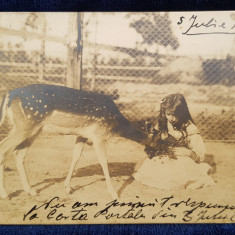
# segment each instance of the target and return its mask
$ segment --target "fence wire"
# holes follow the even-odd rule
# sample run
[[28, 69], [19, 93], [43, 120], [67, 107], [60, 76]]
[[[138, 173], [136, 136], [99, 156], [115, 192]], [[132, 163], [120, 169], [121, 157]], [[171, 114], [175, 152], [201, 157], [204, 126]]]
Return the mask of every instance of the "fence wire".
[[55, 47], [62, 48], [66, 51], [66, 47], [59, 38], [47, 38], [46, 35], [49, 27], [47, 23], [46, 15], [42, 13], [10, 13], [6, 14], [2, 13], [0, 20], [0, 36], [1, 40], [0, 47], [0, 92], [3, 93], [11, 89], [35, 83], [65, 84], [66, 78], [66, 56], [53, 55], [49, 50], [51, 46]]
[[[162, 98], [171, 93], [180, 93], [185, 96], [194, 119], [204, 139], [213, 140], [235, 140], [235, 118], [234, 114], [235, 92], [235, 56], [229, 55], [223, 58], [214, 57], [206, 58], [194, 55], [179, 55], [170, 52], [175, 50], [181, 45], [174, 33], [170, 13], [84, 13], [83, 22], [83, 40], [81, 89], [102, 93], [111, 96], [123, 114], [132, 121], [148, 120], [155, 122], [159, 113], [159, 103]], [[56, 32], [58, 27], [56, 23], [49, 25], [49, 19], [47, 14], [37, 13], [23, 13], [17, 16], [22, 25], [9, 28], [6, 22], [11, 20], [10, 16], [14, 17], [15, 12], [0, 16], [0, 96], [9, 90], [29, 84], [40, 83], [66, 85], [67, 68], [66, 45], [63, 37], [51, 34], [50, 38], [47, 31]], [[126, 31], [119, 31], [113, 35], [104, 29], [112, 23], [112, 19], [118, 19], [120, 24], [126, 23], [128, 30], [136, 33], [137, 37], [132, 37], [128, 40], [135, 46], [120, 46], [117, 42], [118, 34], [125, 34]], [[107, 39], [103, 41], [99, 38], [101, 27], [106, 34]], [[68, 26], [64, 23], [63, 27], [66, 35]]]
[[[205, 58], [195, 55], [183, 56], [170, 53], [180, 46], [179, 42], [174, 35], [170, 15], [169, 13], [123, 13], [122, 16], [113, 13], [103, 13], [103, 21], [97, 13], [88, 13], [84, 15], [84, 30], [83, 65], [83, 89], [108, 94], [113, 98], [124, 115], [131, 120], [145, 120], [156, 121], [159, 111], [159, 104], [161, 99], [165, 96], [171, 93], [180, 93], [185, 96], [194, 120], [201, 132], [204, 139], [215, 140], [235, 140], [235, 118], [234, 114], [235, 92], [235, 57], [228, 55], [224, 58], [219, 58], [215, 55], [209, 58]], [[113, 17], [118, 17], [120, 24], [125, 20], [129, 26], [129, 30], [135, 30], [142, 38], [133, 42], [135, 44], [132, 48], [117, 46], [110, 43], [105, 44], [98, 41], [99, 30], [103, 27], [104, 22], [108, 22]], [[92, 32], [88, 30], [91, 28], [96, 32], [93, 40], [86, 36]], [[107, 37], [112, 43], [117, 35], [112, 35], [107, 32]], [[120, 30], [119, 34], [126, 34]]]

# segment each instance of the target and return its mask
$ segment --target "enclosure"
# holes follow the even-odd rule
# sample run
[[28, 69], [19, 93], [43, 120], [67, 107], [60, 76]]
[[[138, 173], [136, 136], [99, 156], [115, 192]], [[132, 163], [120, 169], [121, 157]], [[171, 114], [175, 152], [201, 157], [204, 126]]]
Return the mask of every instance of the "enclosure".
[[[113, 12], [97, 13], [20, 13], [0, 13], [0, 97], [15, 88], [37, 83], [52, 84], [106, 94], [112, 98], [126, 118], [132, 121], [149, 121], [153, 123], [157, 122], [160, 100], [168, 94], [180, 93], [185, 96], [192, 116], [206, 144], [207, 154], [214, 154], [217, 167], [215, 177], [216, 187], [199, 189], [197, 194], [193, 191], [167, 191], [151, 188], [128, 180], [132, 174], [137, 163], [146, 157], [143, 147], [131, 141], [120, 138], [111, 139], [107, 144], [107, 152], [109, 156], [109, 169], [115, 189], [128, 201], [138, 196], [147, 201], [156, 196], [161, 197], [173, 195], [177, 198], [193, 197], [197, 201], [201, 200], [201, 195], [205, 195], [203, 199], [213, 203], [232, 204], [234, 199], [234, 166], [235, 118], [234, 114], [235, 92], [235, 41], [234, 34], [224, 37], [224, 35], [190, 36], [183, 35], [180, 23], [181, 12], [148, 12], [117, 13]], [[105, 202], [111, 199], [106, 191], [102, 171], [91, 147], [85, 146], [84, 154], [75, 171], [72, 181], [72, 194], [68, 196], [63, 191], [63, 182], [71, 160], [73, 138], [49, 136], [45, 133], [34, 143], [27, 156], [26, 169], [29, 173], [31, 184], [38, 191], [37, 202], [43, 202], [55, 193], [66, 203], [76, 200], [92, 200], [100, 194]], [[32, 223], [22, 221], [23, 214], [35, 204], [35, 199], [27, 195], [22, 191], [19, 177], [17, 173], [13, 157], [8, 157], [5, 165], [7, 190], [10, 191], [10, 202], [0, 199], [1, 223]], [[235, 24], [233, 12], [218, 13], [219, 21], [230, 21]], [[172, 222], [171, 218], [161, 219], [153, 222]], [[34, 223], [57, 223], [42, 219]], [[207, 11], [206, 16], [208, 21], [215, 15]], [[6, 133], [5, 126], [0, 128], [2, 138]], [[194, 13], [186, 12], [185, 17], [191, 17]], [[102, 220], [91, 221], [99, 224]], [[215, 222], [232, 222], [219, 220]], [[198, 17], [205, 13], [199, 12]]]
[[[217, 44], [210, 43], [214, 38], [190, 38], [179, 34], [177, 24], [181, 13], [51, 13], [10, 13], [1, 15], [0, 21], [1, 27], [0, 76], [1, 80], [0, 89], [1, 95], [5, 94], [8, 90], [28, 84], [37, 83], [55, 84], [93, 91], [110, 95], [125, 116], [131, 120], [147, 120], [156, 121], [158, 114], [160, 100], [169, 93], [182, 93], [186, 97], [195, 121], [199, 127], [201, 133], [205, 140], [218, 140], [229, 141], [235, 139], [234, 132], [231, 131], [234, 126], [234, 109], [235, 95], [234, 81], [235, 73], [234, 68], [235, 54], [234, 39], [232, 35], [225, 40], [221, 37], [216, 38]], [[232, 17], [233, 12], [222, 19]]]

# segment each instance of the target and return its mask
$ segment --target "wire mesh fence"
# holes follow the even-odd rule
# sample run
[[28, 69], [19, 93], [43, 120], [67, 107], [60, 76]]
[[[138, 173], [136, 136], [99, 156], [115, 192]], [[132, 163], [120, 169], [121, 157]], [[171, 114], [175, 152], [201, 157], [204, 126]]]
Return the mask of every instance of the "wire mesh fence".
[[41, 13], [15, 13], [3, 14], [2, 12], [0, 20], [1, 43], [0, 46], [0, 89], [1, 93], [14, 88], [34, 83], [65, 84], [66, 74], [66, 55], [53, 55], [48, 49], [52, 46], [66, 51], [66, 45], [64, 45], [63, 40], [58, 37], [48, 37], [47, 35], [49, 26], [47, 23], [47, 18], [45, 14]]
[[[83, 62], [83, 89], [99, 92], [111, 95], [123, 113], [131, 120], [148, 120], [156, 121], [158, 114], [160, 100], [166, 95], [170, 93], [182, 93], [186, 98], [195, 121], [205, 139], [220, 140], [235, 140], [235, 120], [233, 107], [235, 102], [235, 68], [235, 57], [228, 55], [223, 58], [219, 58], [216, 54], [206, 58], [194, 54], [188, 55], [179, 55], [171, 52], [176, 50], [180, 45], [179, 40], [174, 35], [171, 17], [169, 13], [128, 13], [118, 14], [103, 13], [103, 20], [98, 13], [87, 14], [83, 17], [85, 22], [84, 33]], [[102, 22], [108, 22], [111, 17], [117, 17], [118, 24], [122, 24], [125, 20], [129, 26], [128, 31], [134, 31], [142, 37], [133, 39], [133, 47], [123, 47], [110, 44], [98, 43], [98, 30], [102, 31]], [[89, 41], [89, 24], [93, 25], [92, 29], [96, 32], [95, 39]], [[112, 35], [108, 31], [106, 36], [112, 43], [118, 35]], [[125, 34], [125, 31], [120, 31], [119, 34]]]
[[[160, 100], [165, 96], [171, 93], [180, 93], [185, 96], [194, 120], [201, 132], [204, 139], [213, 140], [235, 140], [234, 128], [235, 124], [234, 108], [235, 98], [235, 59], [234, 55], [226, 53], [222, 58], [215, 54], [207, 57], [194, 54], [176, 54], [176, 50], [183, 44], [175, 34], [171, 13], [83, 13], [83, 27], [82, 36], [83, 40], [81, 89], [102, 93], [111, 96], [123, 114], [129, 119], [135, 121], [144, 120], [157, 121]], [[0, 35], [2, 43], [0, 43], [0, 95], [11, 89], [33, 83], [42, 83], [66, 85], [67, 69], [67, 45], [65, 41], [69, 26], [68, 19], [69, 13], [60, 15], [45, 13], [17, 13], [18, 24], [9, 22], [16, 20], [16, 13], [1, 14], [0, 21]], [[125, 33], [128, 40], [123, 42], [118, 37]], [[117, 31], [111, 31], [113, 27]], [[58, 29], [62, 30], [59, 35]]]

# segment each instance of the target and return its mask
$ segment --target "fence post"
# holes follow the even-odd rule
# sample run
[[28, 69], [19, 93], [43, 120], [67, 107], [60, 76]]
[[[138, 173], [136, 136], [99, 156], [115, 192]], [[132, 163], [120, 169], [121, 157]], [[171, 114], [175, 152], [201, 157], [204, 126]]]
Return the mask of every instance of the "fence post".
[[47, 22], [46, 24], [46, 18], [43, 12], [42, 16], [43, 26], [42, 31], [41, 48], [40, 52], [39, 73], [39, 81], [42, 82], [44, 81], [45, 69], [45, 55], [46, 57], [45, 52], [46, 41], [45, 39]]
[[67, 51], [67, 71], [66, 84], [69, 88], [70, 87], [78, 89], [82, 89], [82, 36], [82, 27], [83, 13], [70, 13], [69, 18], [69, 23]]

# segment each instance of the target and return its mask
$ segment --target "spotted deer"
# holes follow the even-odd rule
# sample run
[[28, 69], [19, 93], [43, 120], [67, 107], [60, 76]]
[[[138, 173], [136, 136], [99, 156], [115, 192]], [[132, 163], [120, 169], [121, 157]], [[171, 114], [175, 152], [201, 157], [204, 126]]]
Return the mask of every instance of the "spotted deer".
[[135, 125], [127, 120], [121, 113], [111, 98], [106, 95], [59, 86], [38, 84], [35, 84], [13, 90], [4, 96], [1, 107], [1, 125], [7, 117], [11, 122], [13, 127], [9, 134], [0, 143], [0, 197], [6, 198], [7, 194], [4, 188], [4, 160], [6, 156], [10, 151], [14, 153], [17, 167], [23, 186], [25, 192], [33, 196], [37, 195], [35, 190], [31, 188], [24, 166], [24, 160], [27, 152], [30, 146], [44, 128], [45, 129], [55, 134], [72, 135], [77, 136], [71, 165], [64, 183], [65, 189], [69, 194], [70, 191], [70, 183], [73, 172], [77, 162], [82, 153], [84, 145], [87, 141], [93, 144], [97, 156], [102, 168], [106, 181], [108, 191], [113, 198], [117, 198], [117, 194], [114, 189], [111, 182], [107, 164], [107, 158], [105, 148], [105, 142], [108, 137], [113, 134], [132, 140], [145, 145], [152, 146], [154, 145], [148, 135], [148, 134], [135, 127]]

